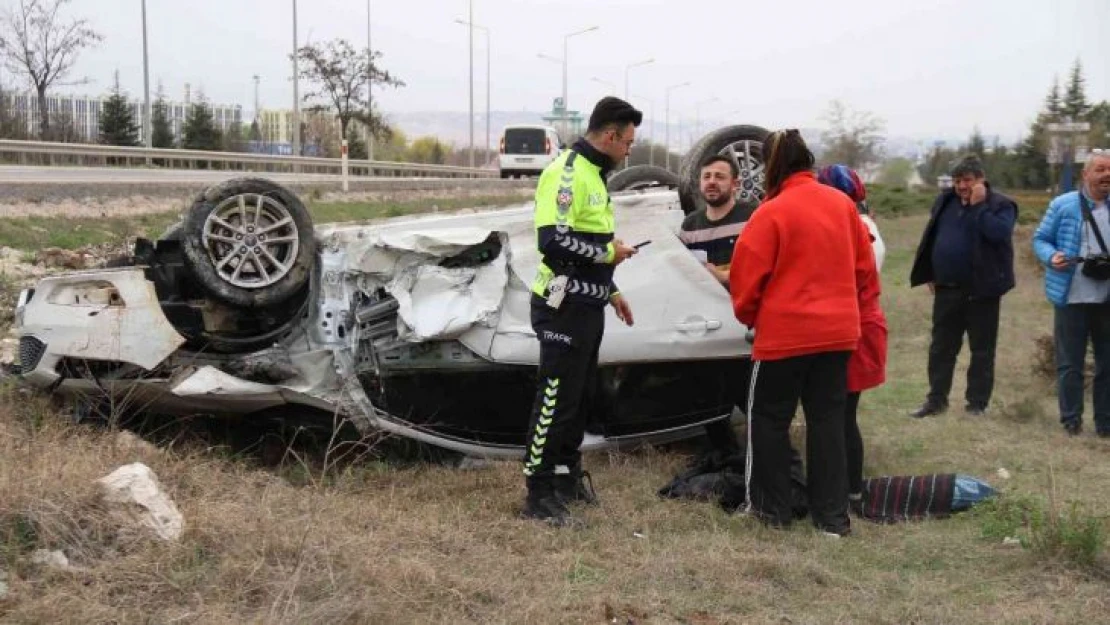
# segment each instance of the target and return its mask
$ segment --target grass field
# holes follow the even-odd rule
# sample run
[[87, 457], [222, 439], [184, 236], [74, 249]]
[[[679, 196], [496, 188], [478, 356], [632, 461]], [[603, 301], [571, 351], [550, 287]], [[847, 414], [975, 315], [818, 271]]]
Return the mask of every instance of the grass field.
[[[1002, 489], [1002, 502], [1032, 501], [1064, 509], [1075, 503], [1075, 524], [1049, 519], [1063, 539], [1046, 543], [1044, 526], [1028, 548], [1001, 544], [1009, 531], [1002, 511], [966, 514], [945, 520], [886, 526], [855, 521], [853, 537], [836, 541], [818, 535], [804, 522], [785, 532], [767, 530], [748, 518], [727, 515], [713, 505], [659, 500], [654, 492], [684, 466], [686, 455], [652, 448], [629, 454], [592, 454], [586, 458], [603, 505], [585, 511], [586, 529], [558, 530], [514, 518], [524, 490], [515, 462], [464, 471], [435, 465], [365, 462], [323, 475], [317, 462], [292, 462], [276, 470], [231, 454], [221, 445], [178, 444], [161, 451], [137, 451], [118, 443], [114, 433], [69, 425], [46, 400], [9, 385], [0, 388], [0, 568], [8, 570], [9, 599], [0, 603], [2, 622], [101, 623], [793, 623], [1099, 623], [1110, 615], [1110, 576], [1104, 549], [1090, 563], [1053, 547], [1078, 541], [1069, 531], [1089, 521], [1103, 537], [1110, 528], [1110, 442], [1093, 437], [1088, 408], [1086, 435], [1069, 439], [1058, 425], [1051, 382], [1034, 373], [1036, 338], [1050, 332], [1051, 311], [1042, 296], [1040, 276], [1027, 255], [1029, 227], [1017, 233], [1019, 287], [1003, 300], [995, 399], [986, 417], [970, 418], [961, 411], [966, 352], [962, 354], [949, 414], [920, 421], [903, 416], [924, 398], [930, 303], [927, 291], [906, 286], [912, 254], [925, 222], [920, 207], [905, 217], [879, 217], [889, 252], [884, 269], [884, 305], [890, 324], [889, 382], [863, 397], [861, 412], [868, 475], [958, 472], [976, 476]], [[151, 544], [111, 530], [93, 500], [93, 480], [123, 463], [142, 459], [156, 471], [186, 517], [186, 534], [177, 545]], [[39, 547], [64, 550], [81, 570], [62, 574], [28, 564], [26, 554]], [[805, 440], [800, 418], [795, 421], [796, 443]], [[995, 474], [1002, 467], [1013, 476], [1004, 482]]]

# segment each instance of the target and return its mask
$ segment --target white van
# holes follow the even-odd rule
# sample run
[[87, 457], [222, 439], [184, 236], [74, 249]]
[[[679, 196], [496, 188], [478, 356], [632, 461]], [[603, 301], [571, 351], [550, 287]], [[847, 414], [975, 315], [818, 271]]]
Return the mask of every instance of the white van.
[[532, 125], [512, 125], [504, 128], [500, 142], [499, 165], [501, 178], [518, 177], [540, 174], [544, 168], [560, 154], [562, 143], [556, 130], [550, 126]]

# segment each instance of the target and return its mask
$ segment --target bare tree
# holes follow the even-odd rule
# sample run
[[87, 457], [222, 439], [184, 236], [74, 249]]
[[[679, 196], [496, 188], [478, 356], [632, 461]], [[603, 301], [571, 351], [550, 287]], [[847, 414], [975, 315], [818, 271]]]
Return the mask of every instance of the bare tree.
[[824, 119], [829, 123], [826, 131], [822, 134], [825, 150], [822, 160], [829, 163], [840, 163], [856, 169], [878, 162], [882, 154], [884, 122], [869, 112], [851, 110], [839, 101], [833, 101]]
[[48, 138], [50, 126], [46, 94], [52, 86], [78, 84], [85, 81], [64, 82], [75, 64], [80, 51], [101, 41], [103, 37], [84, 19], [67, 20], [58, 13], [72, 0], [18, 0], [18, 6], [0, 12], [0, 59], [9, 71], [25, 76], [37, 92], [40, 121], [40, 137]]
[[[404, 86], [403, 82], [370, 61], [366, 50], [356, 51], [348, 41], [341, 39], [302, 47], [296, 52], [301, 63], [300, 76], [316, 87], [303, 96], [304, 103], [317, 103], [312, 108], [316, 110], [332, 110], [340, 121], [340, 136], [347, 136], [349, 122], [354, 120], [367, 126], [375, 137], [388, 138], [389, 129], [379, 114], [367, 114], [367, 94], [365, 87], [369, 78], [374, 84], [395, 87]], [[380, 51], [373, 54], [375, 60], [381, 56]], [[328, 104], [319, 104], [320, 99]]]

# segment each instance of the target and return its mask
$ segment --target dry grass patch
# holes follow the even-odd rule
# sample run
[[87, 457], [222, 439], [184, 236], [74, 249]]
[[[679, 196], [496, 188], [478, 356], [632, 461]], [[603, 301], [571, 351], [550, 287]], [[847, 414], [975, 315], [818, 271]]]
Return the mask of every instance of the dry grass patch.
[[[509, 461], [470, 471], [429, 464], [396, 466], [385, 459], [344, 466], [323, 478], [293, 478], [302, 468], [270, 469], [218, 447], [180, 442], [163, 451], [145, 452], [117, 445], [113, 433], [70, 425], [44, 400], [31, 400], [9, 385], [0, 390], [0, 520], [12, 596], [0, 606], [0, 622], [340, 623], [739, 623], [1094, 623], [1110, 612], [1104, 554], [1091, 565], [984, 536], [985, 517], [970, 513], [947, 520], [887, 526], [856, 522], [851, 539], [827, 540], [802, 523], [787, 531], [771, 530], [707, 504], [661, 500], [654, 494], [688, 459], [673, 448], [587, 456], [603, 504], [581, 511], [586, 529], [558, 530], [515, 518], [524, 491], [518, 465]], [[1018, 289], [1004, 300], [996, 399], [986, 418], [967, 418], [960, 409], [966, 358], [961, 359], [950, 413], [937, 419], [913, 420], [903, 415], [924, 397], [930, 297], [904, 285], [924, 217], [881, 220], [889, 250], [883, 297], [891, 327], [889, 384], [864, 395], [861, 410], [868, 475], [953, 471], [973, 475], [1003, 488], [1004, 498], [1048, 500], [1050, 491], [1065, 514], [1073, 502], [1105, 530], [1110, 490], [1110, 444], [1094, 437], [1068, 438], [1056, 422], [1051, 385], [1030, 371], [1036, 338], [1048, 331], [1050, 314], [1031, 266], [1021, 263]], [[120, 538], [87, 506], [93, 480], [136, 458], [150, 464], [185, 516], [186, 534], [176, 545]], [[78, 573], [58, 573], [27, 565], [24, 554], [35, 548], [63, 549], [84, 568]], [[1004, 466], [1013, 477], [1001, 482], [995, 472]]]

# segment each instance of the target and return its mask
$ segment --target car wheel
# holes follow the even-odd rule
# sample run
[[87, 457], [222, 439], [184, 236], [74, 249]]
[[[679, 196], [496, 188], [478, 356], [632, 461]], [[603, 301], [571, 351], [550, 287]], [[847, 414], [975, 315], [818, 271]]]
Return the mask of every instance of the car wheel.
[[674, 189], [679, 186], [679, 176], [661, 167], [649, 165], [635, 165], [616, 172], [607, 180], [607, 188], [609, 192], [650, 189], [651, 188], [665, 188]]
[[220, 301], [243, 308], [264, 308], [282, 303], [301, 291], [311, 272], [315, 251], [312, 222], [307, 209], [293, 193], [271, 181], [255, 178], [240, 178], [209, 187], [198, 196], [186, 213], [182, 225], [182, 244], [186, 265], [204, 290]]
[[684, 212], [691, 212], [701, 205], [699, 186], [699, 164], [711, 155], [725, 155], [734, 161], [740, 169], [739, 186], [736, 196], [738, 202], [755, 205], [762, 201], [765, 191], [765, 180], [762, 156], [762, 144], [770, 132], [766, 129], [751, 125], [734, 125], [719, 129], [706, 135], [692, 147], [682, 161], [679, 174], [680, 184], [679, 191]]

